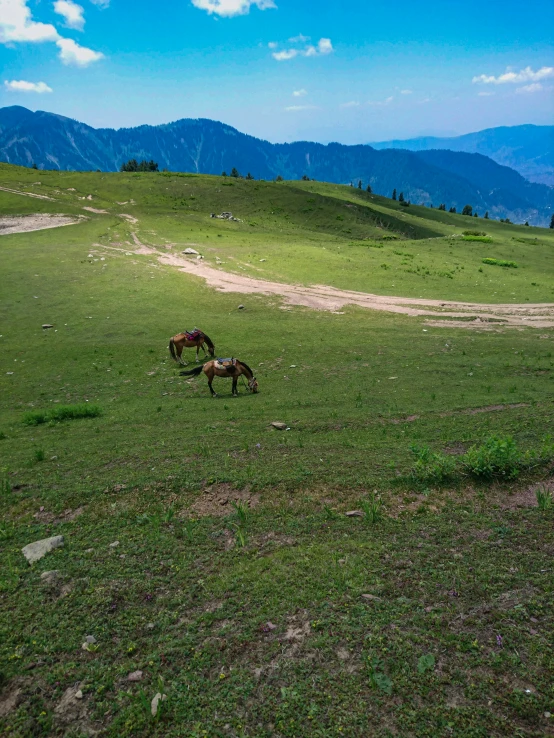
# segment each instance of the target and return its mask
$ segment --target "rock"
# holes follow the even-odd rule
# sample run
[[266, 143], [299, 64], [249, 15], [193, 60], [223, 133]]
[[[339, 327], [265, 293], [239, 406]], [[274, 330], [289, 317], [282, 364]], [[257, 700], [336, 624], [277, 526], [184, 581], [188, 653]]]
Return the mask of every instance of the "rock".
[[266, 262], [266, 259], [261, 259], [258, 261], [262, 262]]
[[22, 697], [22, 691], [19, 687], [5, 697], [0, 699], [0, 717], [5, 717], [16, 708], [21, 701]]
[[83, 699], [83, 694], [82, 690], [79, 689], [75, 694], [75, 698], [79, 700]]
[[91, 635], [87, 635], [85, 639], [85, 642], [88, 644], [95, 644], [97, 641], [95, 637]]
[[272, 427], [273, 427], [279, 430], [286, 430], [288, 426], [287, 425], [287, 424], [282, 422], [276, 421], [275, 421], [271, 423]]
[[51, 571], [46, 571], [41, 574], [41, 580], [50, 585], [54, 585], [57, 584], [61, 577], [59, 570], [53, 570]]
[[49, 329], [55, 327], [51, 324], [43, 324], [42, 327], [42, 329]]
[[148, 623], [146, 626], [147, 629], [151, 630], [155, 628], [155, 624], [153, 623]]
[[245, 309], [245, 306], [242, 304], [241, 303], [238, 307], [239, 310], [241, 310]]
[[353, 510], [345, 513], [346, 517], [363, 517], [363, 512], [360, 510]]
[[154, 697], [151, 702], [151, 710], [152, 716], [156, 717], [158, 710], [158, 705], [160, 701], [164, 702], [167, 698], [167, 696], [158, 692]]
[[189, 247], [182, 251], [184, 252], [181, 253], [188, 255], [199, 255], [199, 252], [192, 248]]
[[371, 594], [362, 594], [361, 597], [366, 600], [373, 601], [381, 601], [382, 598], [379, 597]]
[[41, 559], [45, 555], [55, 549], [64, 545], [64, 536], [55, 536], [50, 538], [44, 539], [28, 544], [22, 549], [22, 553], [30, 564], [32, 564]]
[[117, 540], [108, 545], [111, 548], [115, 548], [119, 546], [120, 545], [118, 540]]
[[139, 670], [138, 670], [129, 674], [127, 678], [127, 681], [132, 682], [138, 682], [142, 680], [143, 676], [143, 672]]

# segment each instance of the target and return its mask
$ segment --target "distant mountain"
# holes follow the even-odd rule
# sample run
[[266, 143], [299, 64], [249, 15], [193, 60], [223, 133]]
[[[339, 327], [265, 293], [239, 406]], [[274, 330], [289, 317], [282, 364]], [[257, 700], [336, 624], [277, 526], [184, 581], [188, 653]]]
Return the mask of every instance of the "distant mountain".
[[533, 182], [554, 185], [554, 126], [521, 125], [521, 126], [491, 128], [478, 132], [450, 138], [430, 137], [423, 137], [406, 140], [396, 140], [369, 144], [378, 150], [389, 149], [405, 149], [415, 151], [422, 151], [434, 149], [448, 149], [454, 151], [470, 153], [478, 153], [491, 158], [498, 163], [516, 170], [524, 177]]
[[[223, 123], [205, 119], [184, 119], [158, 126], [143, 126], [127, 129], [96, 129], [65, 117], [40, 111], [34, 113], [22, 107], [0, 108], [0, 160], [10, 163], [47, 169], [118, 171], [122, 163], [132, 158], [158, 161], [160, 169], [218, 174], [236, 167], [244, 175], [249, 171], [255, 178], [272, 179], [279, 175], [287, 179], [300, 179], [304, 174], [313, 179], [346, 184], [362, 180], [364, 188], [368, 183], [376, 193], [390, 196], [394, 187], [412, 202], [437, 205], [442, 202], [459, 210], [469, 203], [482, 214], [487, 209], [493, 217], [508, 217], [515, 222], [525, 221], [546, 226], [554, 209], [554, 190], [544, 185], [525, 185], [517, 173], [510, 170], [509, 184], [500, 190], [494, 183], [499, 179], [498, 165], [484, 157], [476, 157], [469, 162], [453, 152], [445, 161], [433, 161], [432, 151], [427, 159], [419, 153], [396, 149], [379, 151], [369, 145], [347, 146], [336, 143], [325, 145], [307, 142], [275, 144], [246, 135]], [[474, 166], [484, 172], [472, 172]]]

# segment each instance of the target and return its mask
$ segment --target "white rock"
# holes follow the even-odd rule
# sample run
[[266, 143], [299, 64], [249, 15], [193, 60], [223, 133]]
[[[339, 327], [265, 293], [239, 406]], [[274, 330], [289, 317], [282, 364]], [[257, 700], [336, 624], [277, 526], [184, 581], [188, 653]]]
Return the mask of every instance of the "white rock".
[[167, 698], [167, 696], [158, 692], [154, 697], [152, 700], [151, 705], [151, 712], [153, 716], [156, 716], [158, 711], [158, 705], [160, 701], [164, 702]]
[[79, 689], [75, 694], [75, 698], [79, 700], [83, 699], [83, 694], [82, 690]]
[[85, 639], [85, 642], [88, 644], [94, 644], [97, 642], [95, 637], [91, 635], [87, 635]]
[[120, 545], [118, 540], [117, 540], [108, 545], [111, 548], [115, 548], [119, 546]]
[[183, 254], [192, 255], [198, 255], [199, 253], [199, 252], [192, 248], [189, 247], [182, 251]]
[[130, 673], [127, 678], [127, 681], [133, 682], [137, 682], [141, 681], [143, 677], [143, 673], [141, 670], [137, 670], [137, 671]]
[[28, 544], [22, 549], [22, 553], [30, 564], [32, 564], [40, 559], [49, 552], [64, 545], [64, 540], [63, 536], [55, 536], [50, 538], [44, 539]]
[[55, 584], [60, 578], [60, 574], [59, 570], [52, 570], [50, 571], [46, 571], [41, 574], [40, 579], [48, 584]]

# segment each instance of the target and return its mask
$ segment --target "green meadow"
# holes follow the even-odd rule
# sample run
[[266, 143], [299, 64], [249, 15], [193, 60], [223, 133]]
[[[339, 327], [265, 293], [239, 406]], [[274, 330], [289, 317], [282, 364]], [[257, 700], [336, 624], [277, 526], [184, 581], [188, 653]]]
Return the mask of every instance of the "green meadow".
[[[0, 189], [0, 217], [54, 213], [87, 217], [75, 225], [0, 236], [0, 735], [5, 736], [321, 737], [348, 736], [542, 736], [554, 734], [553, 585], [551, 562], [554, 549], [553, 329], [487, 324], [487, 329], [428, 325], [425, 318], [346, 306], [336, 313], [286, 305], [276, 296], [218, 292], [197, 278], [137, 251], [136, 241], [177, 256], [188, 246], [200, 251], [209, 266], [273, 282], [328, 286], [376, 294], [497, 304], [554, 303], [554, 231], [458, 215], [393, 201], [352, 188], [316, 182], [265, 182], [185, 174], [119, 174], [34, 171], [0, 164], [0, 187], [43, 196], [39, 199]], [[171, 335], [198, 326], [213, 339], [217, 356], [237, 356], [254, 369], [261, 392], [232, 398], [230, 381], [215, 379], [216, 399], [211, 399], [205, 377], [184, 379], [166, 349]], [[21, 555], [23, 545], [60, 534], [65, 544], [30, 566]], [[230, 210], [238, 222], [209, 217]], [[194, 349], [183, 355], [194, 366]]]

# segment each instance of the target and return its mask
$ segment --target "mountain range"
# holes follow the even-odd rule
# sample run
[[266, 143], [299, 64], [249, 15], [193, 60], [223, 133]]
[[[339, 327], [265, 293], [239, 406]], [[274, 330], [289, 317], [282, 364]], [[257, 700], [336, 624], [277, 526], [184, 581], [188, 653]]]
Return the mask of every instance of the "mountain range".
[[520, 126], [492, 128], [456, 137], [445, 138], [435, 137], [423, 137], [405, 140], [394, 140], [369, 144], [377, 149], [405, 149], [413, 151], [422, 151], [440, 149], [446, 149], [459, 152], [476, 153], [489, 157], [498, 163], [516, 170], [525, 178], [533, 182], [554, 185], [554, 126], [520, 125]]
[[499, 164], [482, 154], [439, 150], [410, 151], [405, 149], [331, 143], [326, 145], [304, 141], [287, 144], [275, 144], [247, 135], [223, 123], [206, 119], [183, 119], [163, 125], [116, 129], [97, 129], [63, 116], [41, 111], [34, 112], [19, 106], [0, 108], [0, 161], [26, 166], [37, 165], [39, 169], [118, 171], [122, 163], [130, 159], [152, 159], [167, 170], [219, 174], [235, 167], [244, 175], [249, 171], [255, 178], [272, 179], [279, 175], [286, 179], [298, 179], [305, 175], [313, 179], [345, 184], [362, 182], [364, 188], [369, 184], [376, 193], [390, 196], [394, 188], [414, 203], [454, 206], [459, 211], [468, 203], [482, 215], [486, 210], [494, 218], [509, 218], [514, 222], [528, 221], [535, 225], [547, 225], [554, 210], [554, 188], [542, 183], [529, 182], [515, 170]]

